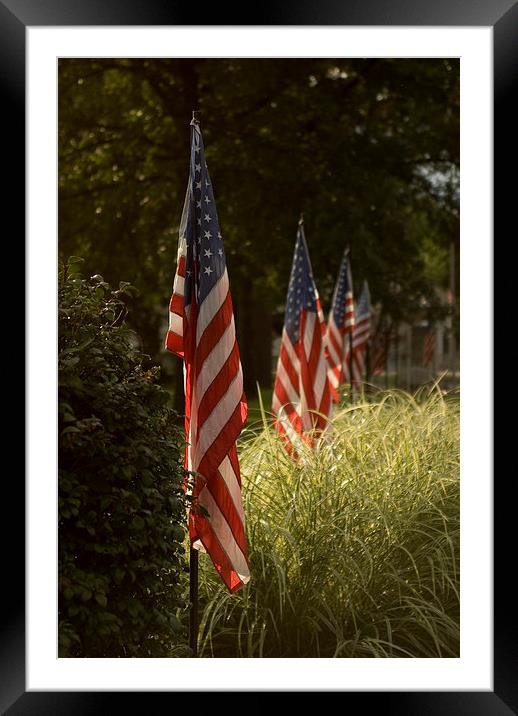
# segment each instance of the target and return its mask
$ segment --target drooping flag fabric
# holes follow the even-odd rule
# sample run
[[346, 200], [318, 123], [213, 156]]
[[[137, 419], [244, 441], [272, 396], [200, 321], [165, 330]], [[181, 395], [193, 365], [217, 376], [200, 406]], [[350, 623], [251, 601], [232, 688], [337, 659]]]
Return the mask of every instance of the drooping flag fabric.
[[169, 327], [166, 338], [166, 349], [184, 358], [185, 418], [186, 443], [185, 467], [194, 478], [186, 483], [186, 489], [194, 498], [189, 512], [189, 533], [192, 546], [209, 554], [216, 569], [229, 590], [233, 593], [250, 579], [239, 466], [236, 442], [246, 419], [247, 412], [239, 350], [236, 338], [232, 304], [223, 245], [211, 182], [204, 154], [204, 145], [199, 125], [194, 119], [191, 123], [191, 151], [189, 179], [180, 226], [177, 263], [169, 309]]
[[328, 376], [331, 387], [333, 402], [339, 402], [339, 386], [350, 381], [350, 364], [346, 359], [354, 326], [354, 309], [352, 283], [350, 264], [346, 251], [343, 256], [334, 290], [330, 312], [328, 319], [326, 335], [326, 352], [328, 364]]
[[379, 376], [386, 372], [387, 368], [388, 353], [390, 348], [392, 331], [390, 325], [387, 325], [382, 316], [378, 322], [375, 334], [372, 341], [371, 360], [371, 365], [370, 367], [372, 376]]
[[435, 328], [429, 327], [424, 337], [423, 346], [423, 356], [422, 361], [423, 367], [428, 367], [432, 365], [434, 360], [436, 343], [436, 333]]
[[349, 348], [345, 359], [347, 363], [352, 363], [352, 385], [354, 389], [358, 389], [363, 378], [365, 369], [365, 357], [367, 345], [370, 339], [371, 321], [371, 309], [370, 294], [367, 281], [364, 281], [363, 288], [355, 309], [355, 318], [352, 343], [352, 362], [350, 358], [350, 348]]
[[332, 405], [331, 390], [327, 374], [327, 363], [324, 351], [325, 341], [325, 324], [318, 294], [314, 281], [305, 238], [302, 219], [299, 223], [287, 296], [285, 315], [273, 395], [272, 410], [275, 417], [275, 427], [283, 439], [287, 452], [296, 459], [302, 442], [314, 448], [321, 434], [330, 427], [329, 420]]

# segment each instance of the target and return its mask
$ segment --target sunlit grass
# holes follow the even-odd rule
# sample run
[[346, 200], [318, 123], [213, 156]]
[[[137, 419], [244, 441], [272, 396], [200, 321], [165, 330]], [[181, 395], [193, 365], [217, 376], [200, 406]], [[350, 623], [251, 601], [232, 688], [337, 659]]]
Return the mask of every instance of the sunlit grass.
[[398, 391], [382, 392], [374, 402], [362, 401], [338, 411], [330, 441], [313, 452], [308, 450], [301, 465], [296, 467], [267, 423], [270, 417], [264, 414], [241, 442], [240, 455], [252, 581], [232, 597], [225, 590], [208, 559], [200, 559], [200, 657], [454, 657], [459, 655], [459, 406], [457, 397], [446, 397], [438, 390], [413, 397]]

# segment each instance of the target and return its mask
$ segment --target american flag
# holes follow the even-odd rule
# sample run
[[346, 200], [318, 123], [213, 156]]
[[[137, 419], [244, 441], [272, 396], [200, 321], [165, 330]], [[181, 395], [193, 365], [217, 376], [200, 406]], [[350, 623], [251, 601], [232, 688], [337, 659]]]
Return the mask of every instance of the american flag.
[[392, 334], [391, 326], [385, 322], [382, 315], [378, 321], [378, 323], [375, 334], [372, 341], [371, 357], [370, 366], [370, 371], [373, 376], [379, 376], [386, 372], [388, 355], [391, 342]]
[[192, 546], [209, 554], [216, 569], [229, 590], [233, 593], [250, 579], [241, 492], [241, 483], [236, 441], [246, 420], [247, 406], [243, 390], [243, 380], [222, 238], [199, 125], [194, 119], [191, 123], [191, 151], [189, 179], [180, 226], [177, 265], [169, 311], [169, 327], [166, 338], [166, 348], [184, 358], [186, 455], [185, 466], [194, 479], [186, 481], [186, 490], [192, 494], [193, 505], [189, 512], [189, 533]]
[[424, 368], [432, 364], [434, 359], [435, 354], [436, 340], [436, 332], [434, 328], [430, 327], [427, 331], [424, 337], [423, 346], [423, 355], [422, 362]]
[[328, 378], [331, 386], [332, 398], [336, 403], [339, 399], [339, 386], [350, 381], [350, 364], [345, 360], [354, 327], [354, 309], [351, 272], [346, 250], [343, 256], [333, 295], [326, 333], [326, 353], [328, 364]]
[[299, 223], [287, 297], [285, 316], [273, 396], [272, 411], [276, 418], [275, 427], [284, 440], [287, 451], [296, 458], [302, 442], [313, 447], [323, 431], [329, 428], [329, 417], [331, 410], [331, 390], [327, 375], [327, 363], [324, 352], [325, 336], [325, 323], [313, 277], [301, 218]]
[[345, 359], [346, 363], [352, 363], [352, 382], [353, 388], [358, 388], [364, 374], [365, 366], [365, 358], [366, 348], [370, 338], [371, 318], [371, 311], [370, 294], [367, 281], [364, 281], [362, 291], [355, 310], [355, 322], [353, 331], [352, 348], [352, 362], [350, 357], [351, 353], [349, 346]]

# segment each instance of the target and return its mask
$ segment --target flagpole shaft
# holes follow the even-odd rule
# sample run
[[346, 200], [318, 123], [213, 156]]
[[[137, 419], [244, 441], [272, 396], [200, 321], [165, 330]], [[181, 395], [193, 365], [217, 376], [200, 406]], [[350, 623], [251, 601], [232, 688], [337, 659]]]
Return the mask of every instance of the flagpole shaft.
[[349, 335], [350, 343], [350, 350], [349, 363], [350, 363], [349, 367], [350, 373], [351, 395], [351, 400], [355, 399], [354, 398], [354, 394], [353, 363], [353, 331], [350, 331]]
[[189, 598], [190, 602], [189, 623], [189, 646], [192, 651], [192, 657], [197, 657], [198, 625], [198, 550], [194, 549], [191, 544], [190, 549], [190, 569]]

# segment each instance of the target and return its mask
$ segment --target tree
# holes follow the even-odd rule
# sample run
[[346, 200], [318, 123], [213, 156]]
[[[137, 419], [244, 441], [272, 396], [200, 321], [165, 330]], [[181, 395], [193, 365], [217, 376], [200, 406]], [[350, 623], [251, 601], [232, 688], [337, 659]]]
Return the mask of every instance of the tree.
[[183, 595], [184, 547], [183, 446], [169, 402], [169, 394], [157, 384], [157, 369], [143, 369], [142, 356], [131, 343], [131, 333], [123, 321], [132, 287], [123, 281], [114, 292], [99, 274], [85, 280], [76, 273], [77, 263], [61, 265], [59, 291], [59, 542], [59, 655], [65, 657], [154, 657], [179, 655], [186, 638], [181, 617], [185, 607]]
[[145, 351], [160, 359], [176, 252], [177, 231], [187, 178], [190, 110], [199, 109], [226, 250], [246, 387], [255, 391], [255, 379], [268, 383], [272, 326], [281, 321], [299, 214], [304, 211], [309, 250], [324, 308], [328, 307], [338, 264], [345, 245], [350, 245], [355, 283], [368, 279], [374, 299], [392, 319], [409, 318], [433, 299], [435, 284], [448, 285], [447, 255], [450, 242], [458, 246], [459, 64], [458, 59], [135, 59], [61, 60], [59, 76], [60, 218], [60, 248], [64, 255], [80, 252], [110, 280], [114, 272], [125, 273], [141, 291], [132, 321]]

